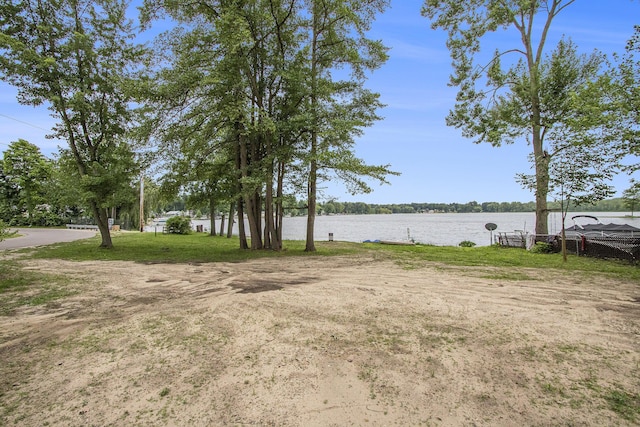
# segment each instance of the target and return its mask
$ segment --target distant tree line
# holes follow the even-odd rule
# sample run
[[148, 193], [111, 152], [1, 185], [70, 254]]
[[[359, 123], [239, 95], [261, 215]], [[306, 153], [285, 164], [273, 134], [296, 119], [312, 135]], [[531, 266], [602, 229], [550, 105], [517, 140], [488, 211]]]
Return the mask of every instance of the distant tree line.
[[[320, 213], [325, 214], [386, 214], [409, 213], [479, 213], [483, 212], [500, 213], [523, 212], [535, 212], [536, 205], [534, 201], [526, 202], [485, 202], [481, 203], [474, 201], [466, 203], [415, 203], [393, 204], [369, 204], [361, 202], [346, 202], [330, 201], [320, 205]], [[615, 198], [600, 201], [592, 205], [573, 207], [571, 212], [626, 212], [629, 208], [628, 200], [624, 198]], [[548, 208], [552, 211], [560, 209], [560, 202], [550, 202]]]

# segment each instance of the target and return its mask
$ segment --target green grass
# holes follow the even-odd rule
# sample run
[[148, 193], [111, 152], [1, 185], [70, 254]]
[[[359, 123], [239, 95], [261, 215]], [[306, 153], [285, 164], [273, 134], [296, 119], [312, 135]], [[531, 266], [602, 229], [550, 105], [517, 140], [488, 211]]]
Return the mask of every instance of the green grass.
[[15, 263], [7, 261], [0, 261], [0, 315], [11, 315], [16, 308], [24, 306], [34, 306], [45, 305], [57, 300], [77, 293], [69, 287], [69, 279], [59, 276], [34, 272], [25, 270]]
[[312, 254], [304, 252], [305, 245], [304, 241], [286, 241], [282, 251], [263, 250], [259, 251], [243, 250], [239, 249], [239, 242], [237, 237], [231, 239], [200, 233], [187, 235], [140, 233], [124, 233], [113, 236], [113, 249], [99, 249], [99, 237], [44, 247], [34, 251], [26, 250], [34, 258], [49, 258], [79, 261], [91, 260], [132, 261], [144, 263], [225, 262], [238, 262], [256, 258], [316, 255], [344, 255], [357, 253], [360, 249], [361, 244], [334, 242], [316, 242], [317, 252]]
[[514, 267], [526, 268], [554, 269], [590, 273], [601, 273], [616, 278], [636, 280], [640, 283], [640, 266], [635, 266], [627, 262], [612, 260], [604, 260], [586, 257], [569, 256], [568, 260], [565, 264], [560, 254], [547, 254], [535, 253], [522, 249], [496, 246], [476, 247], [469, 248], [465, 247], [418, 245], [414, 246], [402, 246], [367, 244], [363, 244], [364, 248], [371, 250], [384, 251], [399, 261], [405, 263], [433, 262], [456, 266], [477, 266], [510, 268]]
[[[360, 254], [395, 260], [409, 268], [422, 266], [426, 263], [437, 263], [455, 266], [479, 266], [508, 268], [556, 269], [565, 271], [604, 274], [610, 277], [640, 281], [640, 267], [626, 262], [571, 256], [565, 264], [560, 254], [542, 254], [514, 248], [505, 248], [496, 246], [480, 247], [431, 246], [427, 245], [403, 246], [341, 242], [316, 242], [317, 253], [304, 253], [304, 241], [285, 241], [283, 251], [263, 250], [259, 251], [241, 250], [237, 238], [213, 237], [206, 234], [177, 235], [144, 233], [121, 233], [113, 236], [113, 249], [99, 249], [99, 237], [37, 249], [25, 250], [31, 257], [63, 259], [78, 261], [91, 260], [129, 261], [145, 263], [226, 262], [239, 262], [255, 258], [272, 257], [352, 255]], [[526, 278], [518, 276], [504, 277], [513, 280]]]
[[607, 402], [610, 409], [629, 421], [635, 423], [640, 415], [640, 393], [634, 393], [619, 389], [609, 389], [603, 396]]

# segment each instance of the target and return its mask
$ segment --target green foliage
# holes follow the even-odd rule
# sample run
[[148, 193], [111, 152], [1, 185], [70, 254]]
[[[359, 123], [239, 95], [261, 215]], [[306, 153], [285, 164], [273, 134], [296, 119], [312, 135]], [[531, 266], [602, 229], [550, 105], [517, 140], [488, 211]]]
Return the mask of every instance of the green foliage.
[[633, 216], [635, 211], [637, 211], [640, 207], [640, 181], [631, 180], [631, 186], [623, 191], [622, 197], [623, 201], [625, 207], [631, 211], [631, 216]]
[[51, 192], [55, 163], [43, 156], [38, 147], [21, 139], [11, 143], [5, 152], [0, 167], [4, 179], [0, 187], [0, 193], [4, 196], [0, 200], [0, 217], [10, 224], [17, 226], [29, 226], [60, 225], [63, 221], [57, 211], [57, 198]]
[[545, 242], [536, 242], [534, 246], [529, 250], [533, 253], [535, 253], [546, 254], [555, 252], [553, 245], [550, 244]]
[[1, 219], [0, 220], [0, 242], [9, 237], [13, 234], [9, 229], [7, 224]]
[[[385, 204], [369, 204], [361, 202], [339, 202], [334, 200], [319, 205], [323, 213], [330, 214], [347, 214], [420, 213], [466, 213], [489, 212], [503, 213], [516, 212], [535, 212], [535, 202], [484, 202], [480, 203], [474, 201], [466, 203], [429, 203], [425, 202], [415, 203]], [[626, 209], [622, 198], [613, 198], [604, 200], [596, 201], [592, 204], [587, 204], [579, 206], [572, 205], [571, 212], [622, 212]], [[560, 202], [549, 202], [549, 209], [560, 210]]]
[[[476, 143], [486, 142], [496, 146], [526, 141], [532, 148], [530, 158], [536, 173], [532, 176], [520, 175], [519, 180], [526, 188], [531, 189], [536, 198], [536, 234], [548, 234], [548, 218], [549, 168], [553, 157], [570, 145], [580, 145], [605, 129], [607, 125], [596, 112], [601, 110], [606, 98], [594, 91], [589, 94], [581, 88], [599, 86], [599, 74], [605, 58], [596, 52], [590, 55], [578, 55], [575, 45], [569, 40], [562, 39], [551, 54], [545, 56], [546, 37], [555, 18], [575, 1], [557, 0], [548, 2], [488, 0], [461, 4], [459, 0], [425, 0], [422, 10], [423, 15], [431, 20], [432, 28], [441, 28], [448, 32], [447, 46], [450, 51], [453, 68], [450, 84], [459, 88], [456, 105], [447, 118], [447, 124], [461, 129], [463, 136], [473, 138]], [[499, 29], [511, 30], [514, 37], [502, 50], [496, 50], [491, 60], [486, 61], [480, 55], [484, 35]], [[610, 141], [594, 138], [594, 145], [587, 144], [589, 149], [598, 153], [607, 152]], [[581, 102], [576, 102], [576, 94]]]
[[[387, 0], [290, 1], [286, 2], [215, 2], [208, 8], [193, 8], [190, 4], [166, 0], [145, 2], [142, 19], [145, 23], [164, 13], [183, 25], [157, 40], [156, 46], [166, 60], [158, 69], [152, 84], [144, 84], [142, 90], [148, 97], [148, 107], [143, 110], [145, 132], [156, 136], [170, 156], [171, 171], [163, 177], [163, 187], [169, 193], [188, 192], [190, 206], [214, 211], [215, 207], [239, 200], [247, 218], [252, 249], [261, 249], [263, 245], [276, 250], [282, 248], [281, 236], [275, 225], [281, 222], [286, 200], [285, 191], [310, 195], [305, 204], [312, 223], [315, 213], [315, 188], [319, 180], [341, 178], [352, 192], [372, 191], [364, 177], [385, 183], [388, 166], [371, 166], [354, 156], [355, 137], [379, 118], [375, 111], [382, 106], [378, 96], [364, 87], [366, 73], [379, 67], [387, 58], [386, 49], [380, 41], [367, 39], [366, 34], [375, 16], [389, 5]], [[343, 80], [337, 80], [332, 70], [344, 68]], [[240, 246], [247, 243], [246, 234], [241, 230]]]
[[625, 53], [621, 58], [615, 57], [618, 61], [617, 66], [611, 69], [609, 73], [611, 80], [603, 82], [607, 85], [602, 88], [611, 101], [600, 114], [610, 123], [604, 136], [610, 138], [617, 143], [617, 151], [620, 156], [624, 156], [627, 160], [625, 170], [631, 174], [640, 170], [640, 120], [640, 25], [635, 25], [635, 32], [628, 42]]
[[[549, 58], [541, 64], [540, 75], [545, 113], [550, 118], [545, 120], [545, 134], [547, 166], [547, 186], [549, 193], [560, 203], [562, 212], [566, 213], [570, 205], [576, 206], [594, 203], [612, 195], [613, 190], [609, 183], [618, 168], [618, 158], [613, 148], [602, 137], [600, 119], [593, 111], [600, 111], [604, 95], [591, 89], [599, 79], [599, 73], [604, 60], [602, 56], [595, 53], [588, 57], [577, 53], [577, 49], [572, 43], [562, 40]], [[535, 192], [538, 184], [534, 176], [519, 175], [519, 179], [523, 186]]]
[[18, 89], [18, 102], [28, 105], [46, 104], [59, 121], [52, 135], [66, 140], [69, 145], [68, 155], [74, 160], [82, 195], [100, 228], [103, 247], [112, 247], [105, 207], [114, 205], [107, 200], [117, 194], [121, 187], [131, 182], [131, 163], [126, 157], [132, 153], [124, 136], [131, 121], [130, 104], [133, 100], [130, 90], [133, 73], [145, 55], [145, 50], [130, 43], [135, 34], [132, 24], [126, 17], [127, 2], [118, 0], [103, 0], [87, 2], [43, 2], [36, 0], [26, 0], [17, 7], [11, 2], [0, 4], [0, 48], [3, 54], [0, 60], [0, 77]]
[[170, 218], [166, 222], [166, 229], [167, 233], [174, 234], [183, 234], [181, 235], [191, 234], [192, 230], [191, 225], [191, 219], [188, 217], [179, 216], [175, 216]]
[[472, 247], [476, 246], [476, 243], [471, 241], [466, 240], [461, 242], [460, 242], [458, 246], [463, 247], [471, 248]]

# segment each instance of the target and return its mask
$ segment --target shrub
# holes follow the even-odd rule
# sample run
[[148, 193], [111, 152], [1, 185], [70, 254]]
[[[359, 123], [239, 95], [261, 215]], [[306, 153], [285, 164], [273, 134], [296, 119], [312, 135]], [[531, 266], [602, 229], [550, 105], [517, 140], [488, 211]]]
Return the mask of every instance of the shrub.
[[460, 248], [461, 247], [473, 247], [477, 244], [471, 241], [466, 240], [459, 243]]
[[189, 234], [192, 232], [191, 225], [191, 221], [189, 217], [175, 216], [167, 219], [166, 224], [166, 232], [173, 234]]
[[2, 241], [7, 237], [9, 236], [9, 230], [7, 225], [0, 219], [0, 241]]
[[9, 226], [7, 223], [0, 219], [0, 241], [2, 241], [8, 238], [13, 237], [18, 234], [18, 230], [10, 230]]
[[554, 248], [552, 244], [543, 242], [536, 242], [534, 246], [531, 247], [530, 251], [533, 253], [542, 253], [546, 254], [554, 252]]

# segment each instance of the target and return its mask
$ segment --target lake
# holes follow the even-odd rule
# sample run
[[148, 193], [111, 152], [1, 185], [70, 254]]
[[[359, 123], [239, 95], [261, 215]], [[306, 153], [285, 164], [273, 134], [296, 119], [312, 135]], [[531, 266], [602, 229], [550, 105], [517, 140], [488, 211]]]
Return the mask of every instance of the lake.
[[[327, 241], [332, 232], [334, 240], [339, 241], [361, 242], [365, 240], [388, 240], [401, 241], [410, 238], [419, 243], [443, 246], [446, 245], [457, 246], [461, 241], [468, 240], [485, 247], [491, 243], [491, 233], [484, 228], [486, 223], [494, 223], [498, 226], [493, 236], [498, 232], [512, 232], [519, 230], [532, 233], [535, 227], [535, 215], [532, 211], [525, 213], [451, 213], [417, 214], [361, 215], [344, 215], [320, 216], [316, 217], [314, 237], [316, 241]], [[640, 228], [640, 217], [625, 218], [626, 213], [605, 212], [607, 213], [568, 213], [566, 224], [567, 228], [575, 224], [570, 218], [575, 215], [594, 215], [603, 223], [629, 224]], [[306, 217], [288, 217], [283, 219], [283, 239], [288, 240], [305, 240], [306, 232]], [[549, 234], [561, 233], [561, 214], [552, 212], [549, 217]], [[208, 230], [209, 220], [193, 220], [193, 226], [202, 225]], [[577, 220], [581, 224], [594, 222], [590, 220]], [[146, 231], [154, 231], [154, 226], [148, 226]], [[218, 229], [220, 225], [219, 219], [215, 224]], [[237, 234], [237, 225], [234, 229], [234, 234]]]

